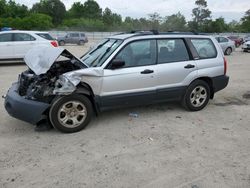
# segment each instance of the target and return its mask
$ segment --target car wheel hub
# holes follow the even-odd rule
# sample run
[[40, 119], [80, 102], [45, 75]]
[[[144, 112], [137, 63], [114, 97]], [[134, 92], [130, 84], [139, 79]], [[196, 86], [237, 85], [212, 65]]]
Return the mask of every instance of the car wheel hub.
[[68, 128], [74, 128], [82, 124], [86, 118], [87, 114], [87, 112], [86, 108], [84, 104], [78, 101], [71, 101], [64, 104], [59, 108], [58, 115], [58, 119], [60, 123], [64, 126]]
[[195, 107], [199, 107], [203, 105], [205, 102], [207, 98], [207, 89], [206, 91], [205, 87], [201, 86], [197, 86], [197, 88], [196, 86], [192, 92], [191, 92], [190, 96], [190, 100], [191, 104]]

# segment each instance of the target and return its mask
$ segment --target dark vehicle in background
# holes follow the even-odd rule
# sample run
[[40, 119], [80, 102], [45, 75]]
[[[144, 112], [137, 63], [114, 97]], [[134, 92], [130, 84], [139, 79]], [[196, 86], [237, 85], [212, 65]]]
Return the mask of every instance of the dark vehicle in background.
[[229, 36], [228, 38], [235, 42], [235, 45], [238, 49], [239, 46], [243, 44], [243, 38], [242, 38], [235, 36]]
[[67, 33], [65, 36], [61, 37], [58, 37], [57, 40], [60, 46], [64, 46], [66, 44], [74, 44], [83, 45], [88, 42], [88, 39], [86, 35], [84, 34], [86, 33], [80, 32], [69, 32], [71, 33]]

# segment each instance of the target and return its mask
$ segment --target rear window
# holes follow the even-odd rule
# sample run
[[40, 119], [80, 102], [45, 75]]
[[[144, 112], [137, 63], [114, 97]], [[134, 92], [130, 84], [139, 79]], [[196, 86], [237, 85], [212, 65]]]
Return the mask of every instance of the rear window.
[[200, 59], [216, 58], [215, 57], [217, 56], [217, 52], [215, 47], [213, 43], [210, 39], [191, 39], [191, 41], [198, 53]]
[[81, 37], [85, 37], [85, 34], [83, 33], [81, 33]]
[[47, 40], [54, 40], [52, 36], [47, 33], [37, 33], [35, 34]]

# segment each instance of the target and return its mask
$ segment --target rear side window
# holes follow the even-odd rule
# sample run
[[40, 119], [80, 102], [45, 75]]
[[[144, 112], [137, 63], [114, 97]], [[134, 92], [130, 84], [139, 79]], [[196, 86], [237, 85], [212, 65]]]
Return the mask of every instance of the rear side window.
[[217, 56], [217, 52], [215, 47], [213, 43], [210, 39], [191, 39], [191, 41], [198, 53], [200, 59], [216, 58], [215, 57]]
[[47, 40], [54, 40], [52, 36], [47, 33], [37, 33], [35, 34]]
[[15, 33], [14, 36], [14, 41], [32, 41], [36, 40], [34, 37], [28, 34], [24, 33]]
[[181, 39], [162, 39], [164, 40], [159, 40], [157, 41], [158, 45], [158, 62], [159, 64], [166, 63], [176, 62], [183, 61], [188, 61], [190, 58], [185, 44], [183, 40]]
[[83, 33], [81, 33], [81, 37], [85, 37], [85, 34]]
[[70, 37], [79, 37], [79, 34], [77, 33], [72, 33], [71, 32]]
[[1, 34], [0, 37], [0, 42], [8, 42], [12, 41], [12, 34], [11, 33], [7, 33], [5, 34]]

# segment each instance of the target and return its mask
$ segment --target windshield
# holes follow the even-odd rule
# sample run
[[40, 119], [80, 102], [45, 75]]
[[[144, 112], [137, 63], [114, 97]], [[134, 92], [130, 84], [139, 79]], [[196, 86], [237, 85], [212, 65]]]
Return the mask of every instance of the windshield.
[[108, 57], [119, 47], [122, 42], [122, 40], [114, 39], [107, 39], [98, 45], [92, 50], [81, 58], [82, 61], [90, 67], [97, 67], [101, 66]]

